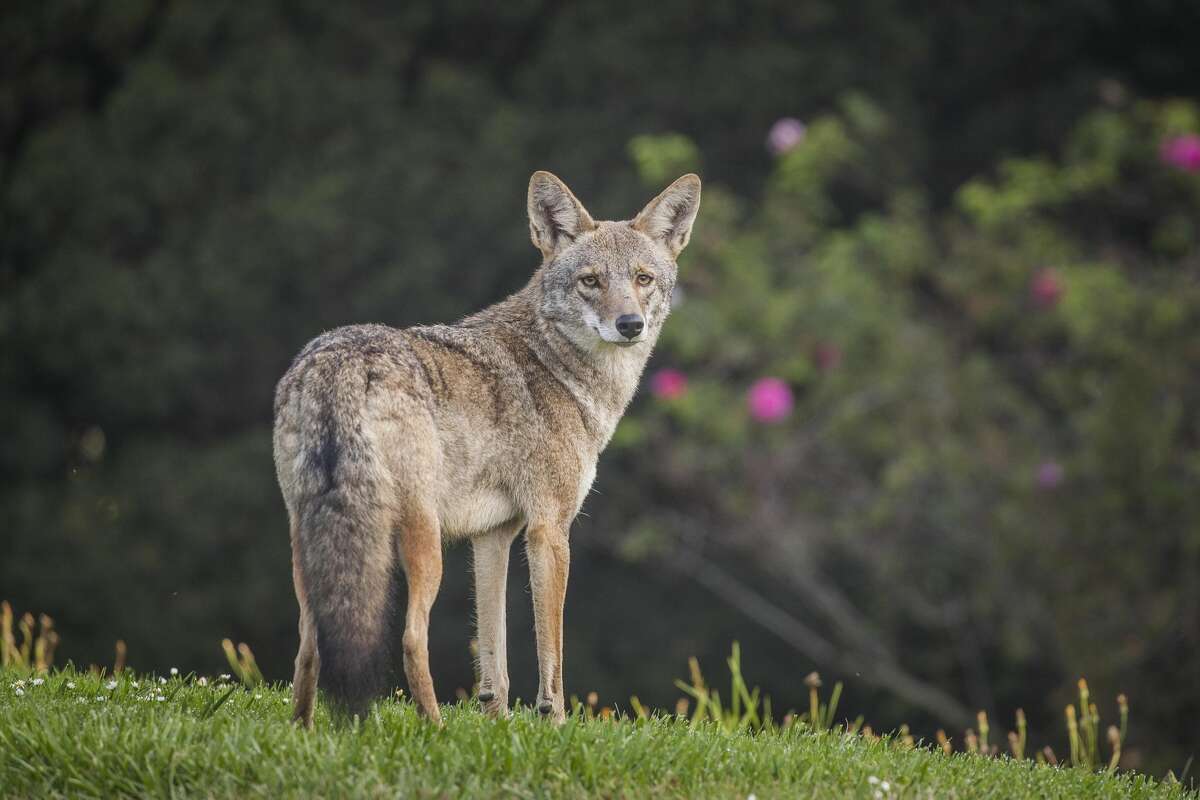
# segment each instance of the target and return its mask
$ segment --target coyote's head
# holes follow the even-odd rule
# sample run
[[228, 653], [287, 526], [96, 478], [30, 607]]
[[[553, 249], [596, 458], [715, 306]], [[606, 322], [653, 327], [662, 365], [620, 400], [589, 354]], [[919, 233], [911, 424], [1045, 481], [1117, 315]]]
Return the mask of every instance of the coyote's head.
[[562, 181], [549, 172], [534, 172], [529, 185], [528, 208], [532, 241], [545, 258], [535, 281], [540, 281], [541, 298], [540, 314], [584, 349], [652, 346], [669, 311], [677, 270], [675, 259], [687, 244], [700, 202], [701, 180], [692, 173], [679, 178], [630, 221], [595, 221]]

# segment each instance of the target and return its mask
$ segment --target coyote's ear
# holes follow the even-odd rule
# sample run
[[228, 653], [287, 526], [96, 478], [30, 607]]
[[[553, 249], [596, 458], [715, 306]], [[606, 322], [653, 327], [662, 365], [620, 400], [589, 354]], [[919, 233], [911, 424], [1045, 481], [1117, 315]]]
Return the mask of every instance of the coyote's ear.
[[698, 212], [701, 194], [701, 180], [696, 174], [688, 174], [679, 178], [646, 206], [633, 221], [634, 228], [663, 243], [673, 256], [677, 256], [688, 243], [695, 218]]
[[595, 228], [595, 223], [584, 207], [560, 179], [547, 171], [537, 171], [531, 176], [528, 192], [528, 213], [532, 243], [549, 259], [579, 236]]

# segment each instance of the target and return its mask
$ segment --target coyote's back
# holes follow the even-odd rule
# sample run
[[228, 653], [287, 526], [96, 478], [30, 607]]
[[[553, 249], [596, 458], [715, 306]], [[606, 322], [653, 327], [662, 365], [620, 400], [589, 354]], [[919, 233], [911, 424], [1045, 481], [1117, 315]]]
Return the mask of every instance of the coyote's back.
[[339, 711], [360, 715], [387, 689], [397, 577], [403, 571], [408, 589], [402, 654], [410, 692], [423, 714], [439, 719], [427, 657], [428, 617], [441, 580], [443, 539], [470, 537], [474, 551], [482, 700], [492, 713], [506, 712], [508, 683], [504, 637], [504, 595], [510, 544], [521, 529], [526, 532], [539, 656], [539, 710], [561, 721], [563, 715], [561, 620], [569, 560], [567, 532], [594, 477], [596, 462], [632, 395], [667, 313], [675, 276], [675, 257], [687, 241], [699, 202], [699, 178], [684, 175], [629, 222], [594, 222], [568, 189], [550, 173], [534, 173], [528, 197], [531, 236], [545, 258], [525, 290], [455, 325], [394, 329], [376, 324], [343, 328], [319, 336], [302, 351], [280, 382], [275, 396], [275, 464], [290, 522], [301, 640], [294, 683], [295, 718], [311, 725], [317, 680]]

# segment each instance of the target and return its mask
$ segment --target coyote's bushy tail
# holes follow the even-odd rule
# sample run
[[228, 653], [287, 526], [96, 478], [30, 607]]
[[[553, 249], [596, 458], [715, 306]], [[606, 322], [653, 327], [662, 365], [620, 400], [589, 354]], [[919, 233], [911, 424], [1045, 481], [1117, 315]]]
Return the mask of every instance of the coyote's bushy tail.
[[363, 434], [362, 420], [366, 377], [352, 365], [335, 363], [315, 369], [306, 379], [303, 400], [307, 425], [303, 434], [302, 496], [297, 506], [299, 566], [308, 609], [315, 623], [320, 664], [319, 685], [337, 712], [365, 717], [371, 701], [386, 691], [390, 673], [396, 574], [390, 521], [385, 514], [379, 491], [381, 476], [378, 455]]

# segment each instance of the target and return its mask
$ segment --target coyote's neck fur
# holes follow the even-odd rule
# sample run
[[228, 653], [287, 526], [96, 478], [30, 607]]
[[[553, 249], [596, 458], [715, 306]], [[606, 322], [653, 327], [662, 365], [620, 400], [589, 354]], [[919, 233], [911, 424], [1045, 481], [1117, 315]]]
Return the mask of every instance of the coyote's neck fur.
[[658, 334], [657, 328], [645, 339], [632, 346], [622, 346], [601, 341], [590, 330], [584, 342], [571, 330], [539, 313], [544, 301], [538, 273], [525, 288], [508, 298], [465, 319], [463, 324], [481, 333], [492, 333], [498, 342], [517, 337], [554, 378], [569, 391], [575, 400], [589, 415], [594, 423], [589, 429], [595, 438], [594, 446], [600, 451], [607, 444], [624, 412], [634, 395]]

